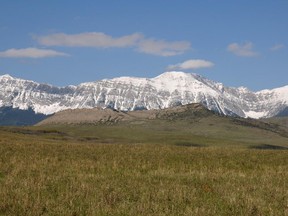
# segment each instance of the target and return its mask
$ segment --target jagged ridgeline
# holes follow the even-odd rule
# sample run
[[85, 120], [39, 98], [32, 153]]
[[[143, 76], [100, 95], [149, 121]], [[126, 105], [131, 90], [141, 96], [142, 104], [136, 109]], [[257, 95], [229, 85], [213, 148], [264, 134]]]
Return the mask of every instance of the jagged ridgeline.
[[287, 114], [288, 100], [288, 86], [283, 87], [270, 90], [265, 90], [253, 92], [243, 87], [235, 88], [231, 87], [227, 87], [222, 84], [205, 78], [196, 74], [179, 72], [166, 72], [154, 78], [145, 78], [123, 77], [111, 79], [106, 79], [93, 82], [83, 83], [77, 86], [69, 86], [61, 88], [45, 84], [41, 84], [31, 81], [14, 78], [8, 75], [0, 76], [0, 107], [6, 106], [10, 106], [24, 110], [30, 108], [37, 113], [50, 114], [69, 109], [92, 108], [109, 108], [121, 111], [144, 110], [161, 109], [194, 103], [200, 103], [209, 109], [224, 115], [257, 118], [265, 118]]

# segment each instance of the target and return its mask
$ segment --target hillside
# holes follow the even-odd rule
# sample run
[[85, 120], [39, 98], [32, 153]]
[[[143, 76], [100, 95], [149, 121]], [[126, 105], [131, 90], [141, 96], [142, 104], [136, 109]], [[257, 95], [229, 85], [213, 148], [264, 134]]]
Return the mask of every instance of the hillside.
[[127, 122], [133, 123], [137, 122], [153, 120], [159, 119], [164, 120], [192, 120], [200, 117], [217, 115], [210, 111], [201, 104], [190, 104], [188, 105], [176, 106], [176, 107], [157, 110], [143, 110], [123, 112], [124, 111], [113, 110], [108, 108], [106, 109], [97, 108], [91, 109], [78, 109], [61, 111], [46, 119], [42, 121], [37, 124], [38, 126], [42, 125], [53, 124], [113, 124]]
[[[89, 139], [109, 140], [113, 142], [118, 142], [126, 139], [128, 143], [135, 142], [142, 142], [146, 143], [153, 142], [161, 137], [165, 137], [165, 142], [178, 143], [189, 143], [203, 145], [213, 145], [217, 143], [241, 144], [242, 145], [246, 143], [247, 145], [258, 144], [288, 146], [288, 128], [274, 123], [263, 122], [259, 120], [229, 117], [215, 113], [210, 111], [200, 104], [190, 104], [159, 110], [149, 110], [139, 111], [121, 112], [109, 109], [85, 109], [61, 111], [37, 124], [37, 126], [48, 128], [52, 128], [69, 133], [76, 134], [80, 137], [89, 137]], [[195, 139], [195, 137], [205, 137], [205, 139]], [[84, 128], [88, 129], [85, 132]]]
[[288, 128], [288, 117], [272, 117], [274, 118], [261, 119], [261, 121], [274, 124], [279, 125], [279, 126], [284, 128]]

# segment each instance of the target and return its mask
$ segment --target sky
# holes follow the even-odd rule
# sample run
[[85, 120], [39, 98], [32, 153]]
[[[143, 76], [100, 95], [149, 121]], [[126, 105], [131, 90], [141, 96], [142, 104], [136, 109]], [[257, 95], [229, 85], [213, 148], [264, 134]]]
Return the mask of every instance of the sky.
[[0, 0], [0, 75], [9, 74], [16, 77], [59, 86], [76, 85], [81, 83], [123, 76], [144, 77], [153, 78], [166, 71], [181, 71], [195, 73], [228, 86], [237, 87], [244, 86], [254, 91], [279, 87], [288, 85], [288, 0], [176, 0], [148, 0], [144, 1], [126, 0], [74, 0]]

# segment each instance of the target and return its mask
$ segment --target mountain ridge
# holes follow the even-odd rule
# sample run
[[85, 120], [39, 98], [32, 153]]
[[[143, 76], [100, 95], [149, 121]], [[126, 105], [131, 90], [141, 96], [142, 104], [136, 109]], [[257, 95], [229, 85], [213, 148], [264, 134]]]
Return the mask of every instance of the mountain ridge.
[[57, 87], [47, 84], [43, 84], [28, 80], [14, 78], [7, 74], [0, 77], [0, 107], [6, 106], [10, 106], [21, 109], [33, 109], [36, 113], [51, 114], [62, 110], [100, 107], [101, 108], [110, 108], [123, 111], [150, 109], [160, 109], [193, 103], [200, 103], [209, 109], [225, 115], [256, 118], [265, 118], [275, 116], [284, 110], [288, 107], [288, 85], [278, 88], [254, 92], [244, 87], [226, 87], [221, 83], [210, 80], [197, 74], [174, 71], [163, 73], [156, 77], [152, 78], [122, 77], [82, 83], [76, 86], [71, 85], [63, 87]]

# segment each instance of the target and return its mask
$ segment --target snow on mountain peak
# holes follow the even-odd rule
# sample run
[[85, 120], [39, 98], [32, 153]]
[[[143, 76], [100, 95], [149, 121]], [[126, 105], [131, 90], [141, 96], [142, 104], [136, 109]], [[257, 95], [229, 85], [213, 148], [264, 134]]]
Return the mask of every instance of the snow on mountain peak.
[[151, 79], [151, 80], [158, 91], [163, 90], [170, 92], [179, 91], [186, 92], [184, 91], [189, 91], [194, 88], [194, 89], [198, 89], [202, 87], [204, 83], [195, 78], [197, 77], [195, 74], [187, 73], [176, 71], [169, 71], [171, 72], [166, 72], [156, 77]]
[[250, 91], [247, 87], [241, 86], [237, 88], [238, 90], [244, 93], [250, 92]]
[[147, 82], [150, 80], [146, 78], [130, 77], [118, 77], [120, 78], [115, 78], [111, 79], [112, 83], [113, 81], [116, 82], [117, 82], [125, 84], [130, 84], [131, 86], [131, 84], [139, 86], [147, 84]]
[[5, 74], [1, 76], [0, 77], [0, 81], [4, 82], [8, 82], [9, 80], [9, 82], [22, 83], [27, 83], [27, 82], [36, 84], [37, 83], [31, 80], [25, 80], [20, 78], [16, 78], [9, 75], [10, 74]]
[[[270, 101], [271, 100], [275, 99], [280, 100], [284, 103], [288, 105], [288, 85], [285, 86], [273, 89], [267, 89], [256, 92], [257, 95], [271, 95]], [[273, 96], [275, 97], [272, 97]]]
[[61, 88], [26, 80], [14, 78], [9, 75], [0, 76], [1, 87], [0, 90], [0, 106], [11, 106], [24, 109], [31, 108], [35, 111], [40, 113], [49, 114], [67, 109], [86, 108], [92, 108], [96, 107], [105, 108], [109, 107], [115, 109], [121, 110], [152, 109], [160, 109], [182, 104], [197, 103], [201, 103], [209, 109], [228, 115], [236, 115], [244, 117], [260, 118], [273, 116], [285, 109], [288, 105], [288, 86], [270, 90], [264, 90], [257, 92], [253, 92], [244, 87], [234, 88], [226, 87], [221, 83], [215, 82], [194, 73], [186, 73], [179, 71], [169, 71], [152, 78], [122, 77], [111, 79], [104, 79], [99, 81], [83, 83], [77, 86], [69, 86]]
[[13, 77], [8, 74], [5, 74], [0, 76], [0, 80], [4, 79], [9, 80], [15, 79]]
[[181, 72], [182, 71], [169, 71], [161, 74], [151, 79], [158, 80], [167, 80], [171, 81], [175, 80], [177, 81], [190, 80], [195, 80], [198, 76], [197, 74]]

